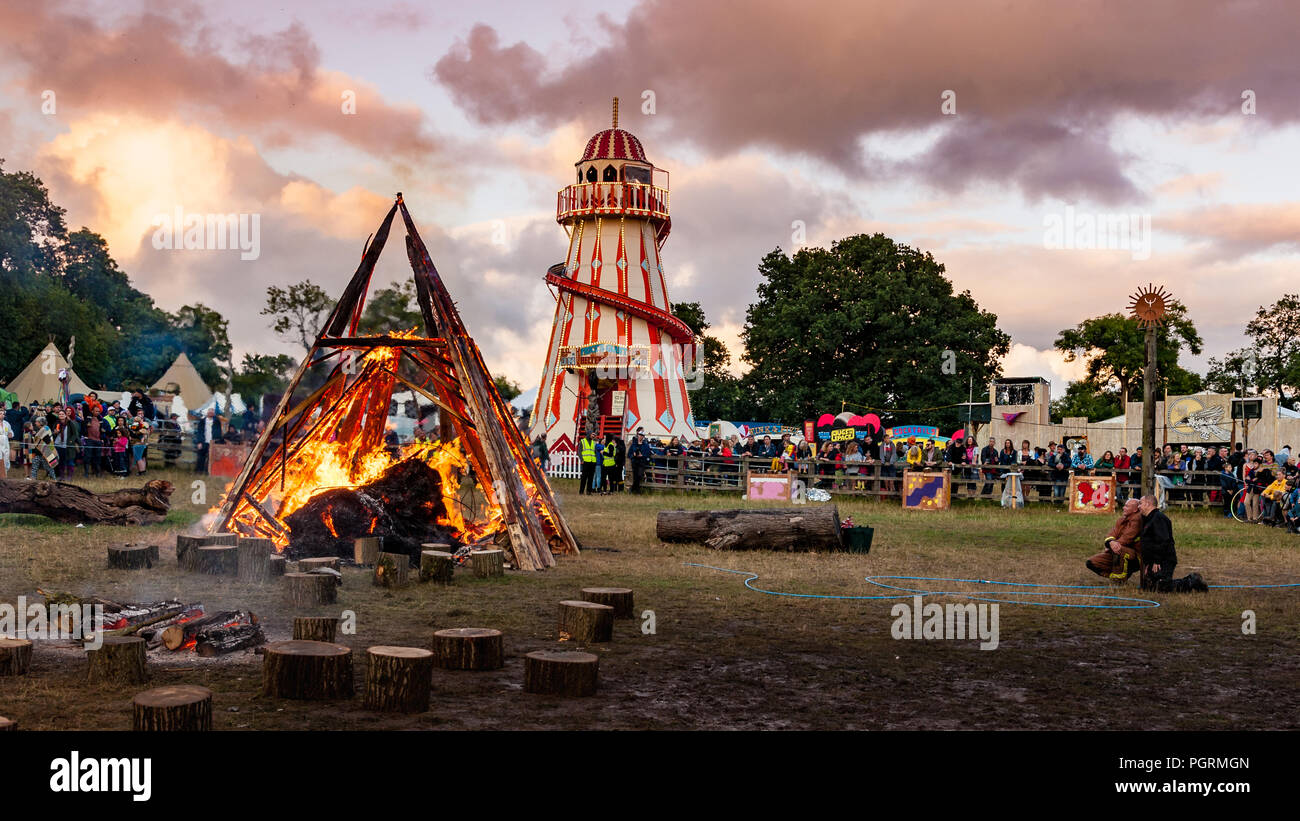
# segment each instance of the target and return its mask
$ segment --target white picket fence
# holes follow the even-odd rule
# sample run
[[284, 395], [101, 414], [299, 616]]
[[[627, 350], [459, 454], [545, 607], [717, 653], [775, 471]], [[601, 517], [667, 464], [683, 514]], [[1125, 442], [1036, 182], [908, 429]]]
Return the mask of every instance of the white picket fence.
[[581, 462], [580, 455], [575, 452], [567, 452], [550, 454], [550, 461], [546, 472], [549, 477], [558, 478], [580, 478], [581, 472]]

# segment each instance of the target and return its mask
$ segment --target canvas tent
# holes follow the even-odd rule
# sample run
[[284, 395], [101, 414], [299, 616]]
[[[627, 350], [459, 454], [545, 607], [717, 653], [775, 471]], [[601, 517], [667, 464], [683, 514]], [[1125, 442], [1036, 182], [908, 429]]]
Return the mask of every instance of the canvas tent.
[[179, 395], [182, 399], [185, 408], [198, 408], [204, 406], [213, 396], [211, 389], [204, 383], [197, 370], [184, 352], [181, 352], [163, 375], [152, 386], [151, 391], [163, 391]]
[[[58, 401], [61, 394], [61, 386], [58, 378], [59, 370], [68, 369], [68, 363], [52, 341], [4, 388], [10, 392], [17, 395], [19, 403], [25, 405], [34, 402]], [[69, 368], [69, 377], [68, 390], [69, 394], [87, 394], [91, 389]]]

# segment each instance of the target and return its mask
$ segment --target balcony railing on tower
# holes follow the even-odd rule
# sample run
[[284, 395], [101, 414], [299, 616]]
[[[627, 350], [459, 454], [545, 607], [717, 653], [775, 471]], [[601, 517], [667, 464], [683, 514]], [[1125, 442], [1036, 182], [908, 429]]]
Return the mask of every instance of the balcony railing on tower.
[[569, 185], [557, 193], [557, 221], [562, 222], [572, 217], [618, 215], [664, 220], [669, 220], [669, 193], [667, 189], [643, 183], [613, 182], [596, 182]]

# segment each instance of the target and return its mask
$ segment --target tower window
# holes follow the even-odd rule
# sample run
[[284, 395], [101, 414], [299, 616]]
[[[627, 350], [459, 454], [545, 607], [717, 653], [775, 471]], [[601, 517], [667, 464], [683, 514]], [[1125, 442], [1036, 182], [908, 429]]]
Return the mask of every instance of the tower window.
[[577, 183], [580, 184], [582, 183], [583, 179], [582, 171], [579, 168], [576, 173], [577, 175]]
[[618, 174], [617, 170], [614, 166], [610, 165], [605, 167], [603, 174], [603, 182], [616, 182], [618, 179]]
[[590, 166], [587, 170], [586, 174], [586, 178], [589, 183], [595, 183], [598, 179], [598, 175], [596, 170], [594, 166]]

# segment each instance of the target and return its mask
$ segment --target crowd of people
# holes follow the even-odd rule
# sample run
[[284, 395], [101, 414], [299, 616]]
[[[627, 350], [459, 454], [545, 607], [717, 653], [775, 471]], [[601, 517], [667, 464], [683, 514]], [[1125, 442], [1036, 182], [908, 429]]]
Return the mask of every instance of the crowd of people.
[[[145, 475], [150, 442], [156, 440], [162, 451], [164, 467], [172, 467], [182, 456], [185, 434], [178, 414], [160, 414], [145, 391], [135, 390], [124, 408], [122, 399], [106, 400], [93, 391], [65, 404], [55, 402], [6, 403], [0, 418], [0, 458], [6, 479], [16, 466], [27, 479], [72, 480], [80, 470], [83, 477]], [[222, 426], [227, 421], [210, 408], [204, 416], [191, 420], [197, 471], [206, 471], [208, 449], [212, 443], [227, 441], [240, 435]], [[262, 422], [251, 409], [241, 425], [250, 430]]]
[[[826, 489], [863, 488], [869, 476], [892, 490], [903, 470], [947, 469], [974, 487], [982, 482], [981, 494], [988, 497], [1007, 472], [1020, 473], [1024, 492], [1040, 499], [1064, 499], [1070, 475], [1115, 475], [1118, 501], [1124, 503], [1137, 489], [1145, 457], [1142, 448], [1107, 450], [1095, 457], [1084, 443], [1050, 442], [1043, 448], [1005, 438], [1000, 447], [994, 438], [979, 448], [976, 442], [956, 438], [945, 445], [914, 437], [897, 441], [874, 435], [815, 446], [786, 434], [779, 437], [714, 437], [687, 442], [675, 436], [665, 442], [639, 432], [630, 443], [613, 433], [579, 440], [579, 453], [582, 460], [581, 493], [611, 493], [623, 490], [626, 466], [632, 464], [632, 492], [642, 492], [646, 472], [652, 469], [673, 470], [679, 464], [698, 465], [702, 473], [737, 474], [744, 465], [782, 472], [793, 470], [816, 478], [815, 485]], [[1270, 450], [1258, 451], [1237, 443], [1231, 446], [1164, 445], [1154, 458], [1155, 476], [1169, 499], [1181, 498], [1219, 506], [1227, 517], [1241, 488], [1245, 520], [1300, 531], [1300, 490], [1289, 444], [1275, 454]], [[534, 441], [534, 454], [545, 469], [551, 457], [543, 436]]]

